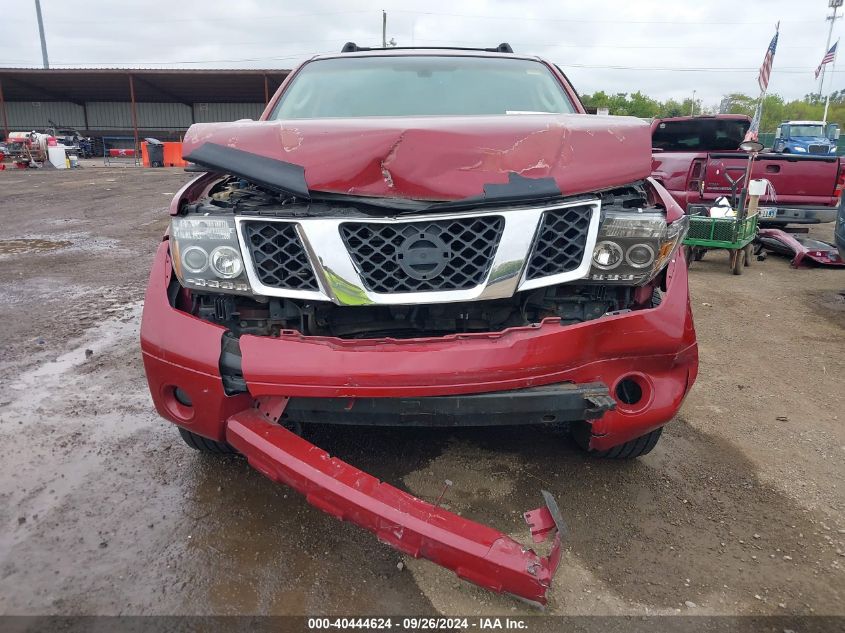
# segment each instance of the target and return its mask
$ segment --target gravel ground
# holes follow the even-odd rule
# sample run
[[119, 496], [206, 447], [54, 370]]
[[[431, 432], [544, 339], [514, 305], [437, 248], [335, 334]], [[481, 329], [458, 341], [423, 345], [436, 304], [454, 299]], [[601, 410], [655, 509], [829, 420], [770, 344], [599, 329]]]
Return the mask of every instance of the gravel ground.
[[[183, 445], [174, 428], [153, 413], [137, 345], [140, 309], [151, 257], [166, 225], [168, 199], [188, 177], [183, 171], [91, 168], [73, 172], [0, 172], [0, 279], [0, 441], [4, 447], [0, 472], [0, 614], [535, 614], [534, 608], [477, 589], [430, 563], [406, 558], [355, 527], [339, 523], [307, 505], [299, 496], [266, 480], [238, 459], [202, 456]], [[451, 509], [517, 535], [526, 534], [519, 512], [538, 506], [541, 486], [555, 493], [572, 530], [547, 610], [551, 614], [845, 614], [845, 514], [843, 396], [845, 270], [793, 270], [779, 257], [756, 263], [740, 278], [729, 274], [726, 254], [711, 253], [692, 267], [691, 288], [702, 361], [698, 383], [652, 455], [626, 464], [587, 459], [566, 437], [550, 430], [521, 428], [464, 430], [317, 429], [315, 441], [331, 452], [423, 498], [437, 498], [446, 478], [455, 482], [445, 500]], [[815, 236], [831, 239], [832, 224], [812, 229]]]

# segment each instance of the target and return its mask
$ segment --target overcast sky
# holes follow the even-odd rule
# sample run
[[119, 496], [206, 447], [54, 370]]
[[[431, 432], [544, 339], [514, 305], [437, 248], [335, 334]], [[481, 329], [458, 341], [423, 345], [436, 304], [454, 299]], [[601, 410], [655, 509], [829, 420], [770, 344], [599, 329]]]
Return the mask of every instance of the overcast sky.
[[[296, 3], [265, 0], [41, 0], [50, 62], [53, 67], [85, 67], [290, 68], [315, 53], [337, 51], [346, 40], [363, 45], [381, 45], [381, 9], [388, 10], [388, 38], [403, 46], [489, 46], [507, 40], [517, 52], [541, 55], [562, 66], [580, 92], [644, 92], [659, 99], [689, 97], [695, 89], [705, 105], [715, 105], [723, 95], [732, 92], [757, 93], [756, 76], [778, 19], [781, 23], [779, 43], [769, 90], [792, 99], [818, 89], [812, 74], [824, 52], [827, 30], [828, 0], [569, 0], [520, 2], [504, 0], [359, 0], [355, 3], [325, 0]], [[41, 55], [33, 0], [4, 0], [0, 22], [0, 66], [41, 66]], [[826, 91], [845, 87], [845, 62], [826, 83]], [[832, 41], [843, 29], [841, 20], [837, 20]]]

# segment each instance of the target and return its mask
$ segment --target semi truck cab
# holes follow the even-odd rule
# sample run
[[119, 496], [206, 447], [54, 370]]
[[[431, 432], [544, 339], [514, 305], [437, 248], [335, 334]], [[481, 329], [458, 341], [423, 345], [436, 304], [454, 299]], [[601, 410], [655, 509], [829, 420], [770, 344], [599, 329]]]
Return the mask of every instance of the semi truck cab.
[[835, 154], [840, 133], [839, 125], [835, 123], [826, 124], [822, 121], [784, 121], [778, 127], [775, 134], [775, 141], [773, 145], [773, 151], [779, 153], [785, 153], [825, 155]]

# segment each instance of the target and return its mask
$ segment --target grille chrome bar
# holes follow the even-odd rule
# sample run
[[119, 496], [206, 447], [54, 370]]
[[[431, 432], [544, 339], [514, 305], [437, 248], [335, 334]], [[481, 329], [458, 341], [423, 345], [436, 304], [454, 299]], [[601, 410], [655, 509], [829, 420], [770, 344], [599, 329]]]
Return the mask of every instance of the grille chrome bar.
[[[595, 245], [600, 217], [600, 200], [592, 199], [537, 206], [522, 206], [456, 213], [374, 218], [285, 218], [238, 216], [235, 220], [247, 275], [254, 292], [259, 295], [334, 302], [339, 305], [389, 305], [442, 303], [507, 298], [516, 292], [586, 278], [590, 267], [590, 256]], [[487, 261], [478, 260], [470, 275], [454, 276], [451, 286], [425, 279], [426, 272], [436, 271], [438, 266], [427, 267], [422, 260], [426, 251], [437, 257], [444, 244], [450, 242], [434, 229], [420, 231], [421, 246], [413, 244], [415, 264], [402, 267], [406, 274], [392, 277], [402, 282], [392, 287], [372, 278], [373, 268], [356, 252], [371, 234], [402, 235], [409, 240], [408, 232], [402, 233], [408, 226], [461, 227], [462, 223], [482, 229], [493, 229], [495, 244], [490, 249], [491, 233], [481, 245]], [[294, 287], [280, 287], [265, 283], [274, 279], [263, 273], [252, 256], [254, 229], [250, 223], [278, 226], [277, 233], [291, 235], [294, 228], [304, 250], [301, 262], [307, 262], [317, 282]], [[551, 220], [561, 215], [575, 221], [575, 229], [568, 224], [569, 239], [580, 243], [573, 248], [571, 244], [547, 239]], [[445, 272], [455, 253], [447, 246], [440, 272]], [[536, 262], [540, 248], [534, 243], [542, 239], [545, 230], [547, 240], [542, 241], [544, 262]], [[300, 266], [296, 266], [295, 275], [312, 280]], [[398, 257], [395, 247], [382, 253], [382, 257]], [[562, 255], [553, 251], [562, 246], [567, 251]], [[556, 269], [547, 262], [559, 262]], [[462, 233], [462, 243], [470, 238]], [[360, 233], [363, 224], [368, 230]]]

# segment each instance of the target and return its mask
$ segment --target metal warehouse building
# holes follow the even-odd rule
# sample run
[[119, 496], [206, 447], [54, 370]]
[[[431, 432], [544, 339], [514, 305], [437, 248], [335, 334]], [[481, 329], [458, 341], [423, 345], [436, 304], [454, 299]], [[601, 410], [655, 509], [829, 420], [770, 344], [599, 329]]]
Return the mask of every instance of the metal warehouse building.
[[287, 75], [289, 70], [171, 70], [139, 69], [34, 69], [0, 68], [0, 119], [4, 132], [42, 130], [54, 124], [59, 127], [76, 129], [88, 136], [123, 136], [139, 138], [152, 136], [165, 140], [178, 140], [191, 123], [225, 121], [258, 117], [273, 94]]

